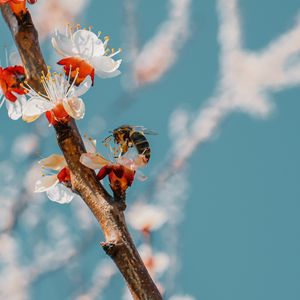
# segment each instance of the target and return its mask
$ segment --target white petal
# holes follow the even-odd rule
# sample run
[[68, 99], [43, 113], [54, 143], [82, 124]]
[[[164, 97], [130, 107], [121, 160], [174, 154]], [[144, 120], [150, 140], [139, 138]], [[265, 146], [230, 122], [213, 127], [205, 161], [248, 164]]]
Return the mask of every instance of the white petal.
[[56, 174], [48, 176], [44, 176], [37, 181], [36, 183], [34, 192], [44, 192], [50, 189], [56, 185], [57, 185], [59, 181]]
[[6, 100], [6, 106], [8, 111], [8, 115], [11, 119], [15, 120], [19, 119], [22, 115], [24, 107], [26, 104], [26, 97], [22, 95], [14, 94], [17, 98], [18, 99], [14, 102], [12, 102], [8, 100]]
[[79, 30], [74, 33], [73, 38], [74, 44], [76, 48], [76, 50], [81, 57], [88, 57], [90, 58], [94, 56], [100, 56], [104, 55], [105, 50], [102, 42], [95, 33], [92, 32], [88, 30]]
[[74, 47], [74, 44], [70, 38], [58, 32], [56, 32], [55, 36], [51, 39], [53, 48], [57, 51], [57, 53], [65, 57], [68, 56], [73, 56], [77, 54], [78, 53]]
[[73, 97], [74, 98], [69, 98], [64, 100], [63, 103], [64, 108], [69, 115], [73, 118], [77, 120], [79, 120], [83, 118], [85, 114], [85, 105], [82, 99], [81, 98]]
[[92, 58], [91, 63], [95, 69], [95, 73], [100, 77], [105, 78], [109, 78], [114, 77], [120, 74], [120, 71], [117, 69], [119, 68], [122, 61], [123, 60], [120, 60], [116, 61], [111, 58], [106, 56]]
[[104, 72], [98, 71], [96, 75], [101, 78], [103, 79], [107, 79], [116, 77], [120, 75], [121, 73], [121, 71], [120, 70], [116, 70], [116, 71], [110, 73], [106, 73]]
[[66, 204], [70, 203], [73, 199], [74, 197], [74, 193], [68, 188], [62, 184], [59, 184], [55, 186], [47, 191], [47, 195], [50, 200], [56, 202], [60, 204]]
[[87, 153], [96, 153], [96, 144], [97, 144], [96, 140], [94, 140], [90, 138], [84, 137], [83, 140], [86, 150]]
[[34, 122], [36, 120], [40, 117], [40, 115], [32, 116], [28, 117], [30, 116], [24, 116], [24, 114], [22, 118], [23, 120], [24, 121], [28, 123]]
[[130, 159], [125, 156], [121, 156], [116, 159], [117, 163], [118, 163], [128, 168], [128, 169], [136, 171], [138, 168], [139, 167], [133, 159]]
[[106, 165], [110, 163], [110, 162], [100, 155], [96, 153], [83, 153], [80, 158], [80, 162], [87, 167], [91, 169], [99, 169]]
[[66, 166], [67, 166], [67, 164], [64, 157], [62, 155], [54, 154], [44, 159], [39, 161], [39, 164], [43, 167], [48, 169], [57, 170], [57, 171], [60, 170]]
[[68, 95], [71, 97], [76, 96], [74, 97], [79, 97], [86, 93], [90, 88], [92, 85], [92, 80], [90, 76], [87, 76], [85, 79], [78, 87], [74, 86], [70, 90]]
[[38, 116], [45, 112], [50, 110], [53, 109], [54, 105], [53, 103], [41, 97], [33, 97], [29, 99], [29, 100], [25, 105], [23, 111], [23, 115], [26, 119], [27, 118]]

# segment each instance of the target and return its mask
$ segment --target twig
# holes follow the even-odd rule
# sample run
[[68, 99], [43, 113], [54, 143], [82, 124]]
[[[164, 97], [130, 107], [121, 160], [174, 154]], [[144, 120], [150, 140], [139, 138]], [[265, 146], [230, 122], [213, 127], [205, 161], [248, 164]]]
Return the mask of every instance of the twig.
[[[103, 230], [106, 241], [101, 244], [106, 253], [111, 257], [123, 275], [134, 299], [145, 299], [158, 300], [162, 298], [157, 288], [144, 265], [128, 231], [123, 212], [119, 210], [118, 199], [113, 199], [98, 181], [96, 178], [95, 172], [82, 165], [79, 161], [81, 154], [86, 152], [81, 136], [75, 122], [72, 118], [71, 122], [60, 123], [55, 126], [58, 144], [64, 155], [72, 174], [72, 188], [77, 191], [93, 213]], [[2, 14], [10, 29], [14, 38], [26, 71], [27, 79], [30, 85], [37, 91], [43, 92], [43, 88], [40, 82], [40, 78], [43, 72], [47, 74], [47, 67], [41, 52], [38, 40], [38, 35], [33, 23], [29, 12], [20, 16], [15, 16], [7, 4], [1, 6]]]

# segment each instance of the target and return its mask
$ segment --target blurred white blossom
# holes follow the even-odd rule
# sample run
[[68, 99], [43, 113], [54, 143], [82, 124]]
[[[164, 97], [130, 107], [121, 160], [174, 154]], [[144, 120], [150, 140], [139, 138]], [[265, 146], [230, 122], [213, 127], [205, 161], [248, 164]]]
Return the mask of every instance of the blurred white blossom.
[[35, 24], [39, 33], [40, 40], [43, 40], [53, 33], [56, 28], [60, 30], [64, 29], [67, 24], [71, 23], [75, 23], [75, 21], [79, 16], [79, 15], [83, 14], [85, 10], [89, 4], [90, 0], [39, 0], [38, 5], [32, 6], [31, 10]]
[[168, 254], [167, 254], [163, 252], [154, 252], [154, 250], [150, 246], [146, 244], [142, 244], [138, 249], [140, 255], [147, 269], [151, 275], [155, 278], [159, 278], [167, 269], [169, 265], [170, 261]]
[[18, 136], [15, 140], [12, 148], [12, 152], [14, 156], [18, 159], [24, 159], [31, 155], [36, 154], [39, 148], [39, 139], [37, 135], [31, 133], [29, 134], [25, 134]]
[[168, 217], [164, 209], [158, 205], [153, 205], [141, 202], [136, 202], [130, 206], [127, 213], [127, 217], [128, 221], [132, 228], [144, 232], [151, 232], [160, 228], [163, 224], [167, 222]]

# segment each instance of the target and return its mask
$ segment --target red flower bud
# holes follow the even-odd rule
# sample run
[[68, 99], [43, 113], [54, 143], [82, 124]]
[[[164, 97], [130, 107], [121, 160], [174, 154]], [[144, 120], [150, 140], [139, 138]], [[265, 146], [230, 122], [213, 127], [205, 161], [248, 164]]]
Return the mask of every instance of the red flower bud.
[[100, 169], [99, 174], [98, 172], [97, 178], [100, 180], [104, 178], [104, 177], [108, 175], [111, 188], [115, 191], [120, 191], [124, 192], [128, 189], [127, 188], [131, 186], [133, 182], [135, 174], [135, 171], [128, 168], [123, 165], [119, 164], [109, 164], [111, 165], [107, 165]]
[[16, 93], [20, 95], [26, 94], [28, 92], [21, 86], [24, 81], [26, 77], [24, 68], [21, 66], [10, 66], [6, 68], [0, 68], [0, 86], [6, 99], [7, 99], [12, 102], [15, 102], [17, 98], [13, 93]]
[[94, 74], [95, 72], [93, 67], [83, 59], [74, 57], [70, 57], [62, 59], [56, 63], [65, 67], [64, 68], [64, 69], [66, 76], [70, 76], [70, 78], [73, 82], [76, 78], [75, 85], [77, 86], [81, 84], [85, 79], [88, 76], [90, 76], [92, 81], [92, 86], [94, 83]]
[[60, 183], [69, 183], [71, 181], [70, 172], [69, 168], [68, 167], [64, 167], [57, 175], [57, 177]]

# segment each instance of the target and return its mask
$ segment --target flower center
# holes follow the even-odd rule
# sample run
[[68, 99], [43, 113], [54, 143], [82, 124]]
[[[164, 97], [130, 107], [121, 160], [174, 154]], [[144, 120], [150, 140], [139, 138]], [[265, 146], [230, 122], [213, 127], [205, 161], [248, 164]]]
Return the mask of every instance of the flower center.
[[68, 167], [64, 167], [57, 175], [57, 177], [60, 183], [69, 183], [71, 181], [70, 172], [69, 168]]
[[58, 103], [51, 111], [47, 111], [46, 113], [46, 117], [51, 125], [55, 125], [59, 122], [65, 122], [69, 121], [70, 117], [68, 113], [66, 111], [62, 103], [63, 102], [58, 102]]

